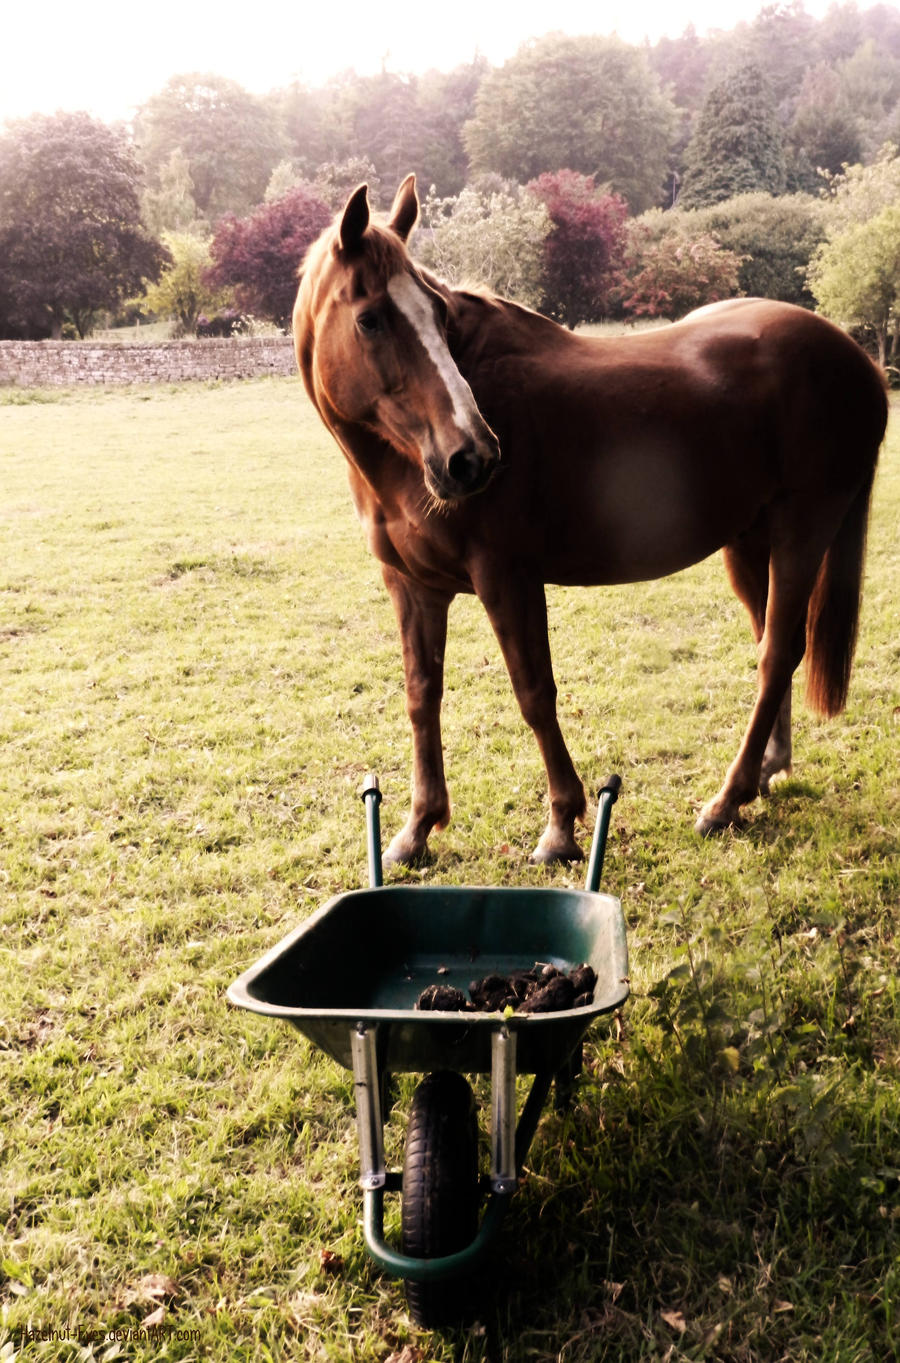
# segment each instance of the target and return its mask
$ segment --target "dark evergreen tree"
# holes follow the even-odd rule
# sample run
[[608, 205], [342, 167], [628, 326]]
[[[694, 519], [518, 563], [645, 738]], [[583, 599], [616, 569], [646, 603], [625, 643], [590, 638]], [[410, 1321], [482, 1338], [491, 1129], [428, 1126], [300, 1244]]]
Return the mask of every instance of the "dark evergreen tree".
[[685, 171], [678, 205], [685, 208], [697, 207], [721, 201], [741, 194], [760, 190], [773, 194], [783, 193], [786, 183], [784, 137], [764, 75], [755, 63], [746, 63], [729, 77], [712, 88], [701, 110], [695, 131], [685, 153]]

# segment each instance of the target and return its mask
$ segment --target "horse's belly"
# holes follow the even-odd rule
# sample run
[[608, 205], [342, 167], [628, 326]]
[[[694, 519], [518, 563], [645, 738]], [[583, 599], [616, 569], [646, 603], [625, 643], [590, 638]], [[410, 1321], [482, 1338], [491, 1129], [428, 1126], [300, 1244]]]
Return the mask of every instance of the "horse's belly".
[[582, 468], [566, 499], [556, 500], [556, 507], [569, 509], [557, 518], [547, 539], [547, 579], [565, 584], [617, 583], [653, 579], [674, 573], [710, 555], [752, 524], [766, 495], [762, 486], [750, 484], [724, 451], [716, 464], [706, 459], [679, 459], [663, 444], [629, 448], [627, 457], [597, 460]]

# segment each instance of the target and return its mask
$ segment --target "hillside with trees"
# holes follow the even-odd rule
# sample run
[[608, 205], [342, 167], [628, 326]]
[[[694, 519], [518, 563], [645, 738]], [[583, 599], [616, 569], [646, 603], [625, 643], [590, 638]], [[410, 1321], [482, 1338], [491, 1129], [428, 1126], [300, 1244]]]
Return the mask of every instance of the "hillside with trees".
[[[897, 360], [896, 273], [892, 243], [900, 130], [900, 8], [836, 3], [821, 20], [807, 14], [801, 0], [764, 5], [752, 23], [635, 46], [607, 34], [535, 36], [499, 67], [478, 58], [449, 72], [342, 74], [317, 88], [296, 83], [259, 97], [215, 73], [180, 73], [137, 111], [130, 128], [108, 128], [80, 113], [39, 116], [9, 124], [0, 135], [0, 336], [86, 335], [97, 321], [133, 315], [167, 318], [185, 335], [208, 325], [227, 330], [245, 317], [285, 327], [297, 268], [307, 245], [360, 181], [367, 180], [374, 205], [385, 208], [402, 176], [414, 169], [425, 208], [413, 250], [452, 282], [481, 282], [571, 325], [613, 317], [678, 317], [692, 306], [737, 292], [763, 294], [822, 309], [859, 332], [889, 366]], [[851, 213], [852, 200], [874, 206]]]

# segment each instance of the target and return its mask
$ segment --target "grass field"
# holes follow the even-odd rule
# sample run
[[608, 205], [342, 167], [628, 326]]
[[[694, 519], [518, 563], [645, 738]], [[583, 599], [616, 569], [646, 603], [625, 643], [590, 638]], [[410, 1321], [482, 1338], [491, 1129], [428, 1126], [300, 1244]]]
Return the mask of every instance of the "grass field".
[[[377, 1274], [362, 1246], [352, 1079], [285, 1026], [230, 1009], [224, 992], [235, 975], [332, 894], [365, 881], [360, 778], [370, 766], [381, 772], [386, 837], [404, 817], [410, 750], [393, 617], [351, 511], [341, 463], [293, 380], [265, 380], [227, 386], [0, 396], [0, 734], [0, 1062], [3, 1102], [0, 1124], [0, 1359], [369, 1360], [412, 1363], [710, 1359], [739, 1363], [876, 1363], [900, 1357], [900, 1026], [898, 1022], [900, 437], [895, 423], [876, 485], [861, 636], [848, 711], [827, 724], [797, 705], [795, 775], [749, 813], [744, 833], [699, 842], [692, 821], [734, 753], [754, 691], [754, 656], [747, 625], [715, 559], [670, 580], [624, 589], [549, 593], [561, 717], [578, 767], [594, 789], [612, 769], [623, 775], [604, 884], [624, 900], [633, 988], [620, 1028], [592, 1033], [584, 1078], [569, 1113], [547, 1112], [498, 1246], [491, 1304], [465, 1331], [433, 1336], [409, 1322], [401, 1286]], [[444, 725], [454, 819], [413, 882], [577, 885], [579, 868], [535, 869], [526, 859], [544, 823], [542, 770], [479, 606], [461, 599], [452, 610]], [[402, 1079], [387, 1139], [398, 1161], [413, 1080]]]

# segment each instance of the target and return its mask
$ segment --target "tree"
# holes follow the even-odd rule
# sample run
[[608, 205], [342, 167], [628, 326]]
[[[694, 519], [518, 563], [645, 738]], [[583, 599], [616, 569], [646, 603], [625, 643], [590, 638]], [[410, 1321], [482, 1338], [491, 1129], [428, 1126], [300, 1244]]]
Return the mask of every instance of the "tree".
[[804, 73], [810, 63], [810, 51], [813, 45], [816, 22], [805, 10], [803, 0], [777, 0], [762, 6], [753, 21], [741, 31], [738, 42], [739, 64], [751, 63], [766, 73], [769, 90], [775, 106], [780, 109], [787, 105], [798, 89]]
[[711, 56], [709, 43], [698, 36], [695, 27], [691, 22], [678, 38], [662, 37], [651, 51], [650, 61], [663, 86], [671, 89], [677, 108], [681, 110], [698, 109], [702, 103]]
[[208, 285], [219, 288], [233, 287], [240, 307], [252, 315], [270, 320], [284, 328], [288, 327], [296, 295], [298, 270], [308, 248], [330, 222], [332, 216], [326, 205], [305, 186], [297, 186], [280, 200], [258, 207], [249, 217], [242, 219], [229, 215], [221, 220], [211, 244], [212, 265], [206, 276]]
[[811, 264], [809, 275], [810, 286], [822, 312], [842, 324], [863, 329], [874, 337], [879, 362], [883, 368], [900, 358], [900, 203], [894, 203], [867, 221], [852, 224], [822, 246]]
[[162, 90], [139, 109], [135, 124], [135, 141], [149, 180], [156, 187], [174, 152], [179, 151], [186, 160], [197, 208], [209, 224], [226, 212], [242, 213], [261, 200], [272, 169], [284, 155], [283, 139], [273, 111], [235, 82], [216, 75], [192, 73], [173, 77]]
[[859, 47], [850, 58], [839, 64], [838, 70], [843, 100], [852, 108], [860, 126], [864, 148], [871, 155], [883, 141], [885, 123], [900, 99], [900, 59], [870, 38]]
[[469, 164], [463, 137], [463, 129], [474, 113], [477, 93], [489, 67], [485, 57], [477, 57], [470, 63], [459, 66], [449, 72], [429, 71], [418, 80], [417, 115], [421, 125], [421, 138], [416, 169], [420, 183], [427, 187], [434, 186], [438, 195], [451, 196], [461, 193], [469, 177]]
[[525, 44], [503, 67], [488, 72], [479, 88], [473, 117], [464, 130], [464, 138], [474, 172], [493, 172], [521, 182], [567, 167], [604, 183], [626, 198], [633, 212], [641, 211], [659, 202], [667, 174], [669, 148], [676, 121], [674, 106], [662, 91], [642, 52], [616, 38], [551, 36]]
[[572, 329], [581, 322], [598, 320], [609, 313], [624, 253], [627, 204], [620, 196], [598, 190], [592, 178], [567, 169], [553, 174], [544, 174], [530, 183], [527, 189], [546, 206], [553, 227], [544, 245], [542, 311]]
[[289, 158], [285, 158], [274, 167], [267, 183], [263, 198], [264, 203], [276, 202], [297, 186], [305, 183], [305, 177], [301, 172], [296, 162]]
[[739, 68], [731, 77], [713, 87], [703, 104], [694, 133], [685, 153], [685, 174], [678, 202], [681, 207], [693, 208], [757, 190], [779, 195], [785, 188], [785, 164], [783, 138], [767, 83], [759, 67], [750, 63]]
[[832, 237], [856, 223], [864, 222], [878, 215], [882, 209], [900, 201], [900, 156], [896, 145], [889, 143], [882, 147], [874, 161], [868, 165], [857, 164], [845, 167], [841, 174], [827, 177], [828, 196], [826, 200], [828, 232]]
[[122, 299], [140, 287], [143, 279], [156, 279], [166, 258], [163, 249], [140, 225], [140, 168], [123, 137], [85, 113], [59, 113], [53, 116], [37, 115], [13, 124], [0, 139], [0, 259], [5, 277], [6, 314], [0, 321], [5, 334], [29, 336], [61, 336], [64, 323], [71, 322], [82, 337], [90, 332], [98, 313], [117, 308]]
[[452, 284], [482, 285], [503, 296], [536, 308], [542, 299], [543, 246], [551, 223], [545, 206], [518, 186], [489, 178], [480, 184], [464, 189], [458, 196], [442, 199], [430, 194], [423, 207], [423, 224], [416, 237], [415, 252], [422, 262]]
[[351, 92], [352, 104], [353, 154], [364, 157], [372, 162], [381, 181], [393, 191], [410, 171], [417, 168], [421, 157], [422, 129], [417, 100], [417, 81], [383, 69], [377, 76], [357, 77]]
[[789, 175], [801, 189], [817, 193], [822, 187], [820, 171], [837, 174], [843, 165], [858, 162], [862, 146], [858, 118], [854, 109], [845, 96], [840, 78], [834, 68], [824, 63], [820, 63], [805, 72], [799, 91], [795, 110], [788, 137], [793, 160]]
[[708, 232], [740, 259], [738, 282], [740, 292], [752, 296], [772, 298], [808, 307], [814, 304], [806, 284], [806, 274], [810, 259], [825, 237], [825, 210], [820, 200], [801, 194], [775, 197], [756, 191], [684, 215], [693, 225], [691, 231]]
[[353, 73], [349, 73], [315, 90], [297, 81], [269, 96], [268, 105], [279, 126], [285, 129], [286, 143], [285, 154], [296, 163], [305, 179], [311, 180], [318, 166], [326, 161], [340, 161], [352, 154], [351, 106], [346, 94], [348, 82], [356, 79]]
[[194, 196], [194, 188], [187, 159], [181, 148], [175, 148], [167, 162], [160, 168], [156, 189], [145, 189], [142, 198], [142, 216], [146, 226], [155, 236], [160, 236], [165, 232], [182, 232], [190, 230], [198, 223], [199, 213]]
[[862, 20], [863, 16], [854, 0], [849, 3], [831, 5], [817, 27], [816, 37], [817, 47], [822, 59], [832, 65], [851, 56], [864, 40]]
[[317, 168], [311, 187], [316, 196], [326, 204], [333, 214], [341, 210], [354, 190], [362, 183], [367, 183], [369, 190], [369, 202], [374, 205], [378, 203], [381, 180], [373, 164], [363, 156], [353, 156], [342, 162], [325, 162]]
[[165, 233], [163, 241], [171, 259], [164, 268], [158, 281], [148, 285], [142, 297], [137, 300], [142, 309], [156, 316], [175, 318], [177, 335], [191, 335], [196, 333], [198, 320], [202, 314], [215, 312], [227, 304], [230, 298], [224, 290], [212, 287], [205, 280], [212, 263], [209, 242], [190, 233]]
[[724, 247], [707, 231], [693, 235], [685, 229], [683, 219], [678, 225], [659, 234], [654, 233], [646, 222], [636, 221], [630, 228], [625, 281], [621, 293], [621, 304], [626, 313], [632, 316], [661, 317], [675, 320], [702, 305], [738, 295], [741, 257]]
[[315, 184], [324, 165], [339, 166], [361, 161], [373, 166], [369, 201], [377, 200], [371, 192], [373, 182], [383, 183], [390, 194], [407, 172], [414, 171], [426, 192], [434, 184], [438, 197], [452, 197], [461, 191], [468, 177], [468, 160], [462, 138], [463, 125], [472, 115], [476, 94], [487, 67], [486, 59], [479, 57], [448, 72], [429, 71], [421, 76], [404, 75], [384, 69], [375, 76], [363, 76], [349, 70], [317, 90], [296, 83], [270, 97], [286, 132], [289, 156], [306, 182]]

